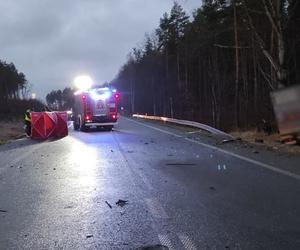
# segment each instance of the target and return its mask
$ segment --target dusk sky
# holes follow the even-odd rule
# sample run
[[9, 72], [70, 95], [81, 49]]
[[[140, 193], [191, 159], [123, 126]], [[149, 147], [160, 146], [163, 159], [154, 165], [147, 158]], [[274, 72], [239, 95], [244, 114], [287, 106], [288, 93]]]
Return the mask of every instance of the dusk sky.
[[[44, 99], [46, 94], [55, 89], [61, 89], [67, 86], [71, 86], [74, 78], [78, 75], [87, 74], [91, 76], [95, 82], [100, 83], [113, 80], [132, 48], [143, 42], [146, 33], [151, 33], [158, 27], [160, 18], [164, 12], [169, 12], [173, 4], [173, 0], [25, 0], [0, 0], [0, 59], [15, 64], [18, 70], [24, 72], [29, 82], [33, 86], [31, 91], [37, 93], [37, 98]], [[201, 5], [201, 0], [180, 0], [179, 2], [190, 16], [194, 10]]]

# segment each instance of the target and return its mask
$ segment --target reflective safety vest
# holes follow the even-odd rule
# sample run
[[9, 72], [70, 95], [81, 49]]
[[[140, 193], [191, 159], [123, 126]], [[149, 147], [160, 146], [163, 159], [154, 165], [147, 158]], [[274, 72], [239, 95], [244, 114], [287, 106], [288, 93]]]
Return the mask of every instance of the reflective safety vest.
[[31, 118], [29, 113], [28, 115], [26, 112], [25, 116], [24, 120], [25, 118], [25, 121], [31, 122]]

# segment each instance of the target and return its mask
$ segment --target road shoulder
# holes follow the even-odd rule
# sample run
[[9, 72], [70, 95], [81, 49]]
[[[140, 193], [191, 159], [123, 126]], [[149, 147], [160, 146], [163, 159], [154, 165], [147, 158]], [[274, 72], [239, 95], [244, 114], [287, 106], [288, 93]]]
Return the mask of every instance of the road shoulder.
[[264, 145], [255, 144], [240, 140], [229, 141], [224, 143], [224, 137], [207, 133], [207, 132], [188, 127], [177, 126], [159, 122], [140, 119], [125, 118], [134, 122], [138, 122], [156, 130], [174, 135], [182, 139], [187, 140], [190, 142], [211, 148], [213, 150], [218, 150], [229, 155], [245, 160], [258, 166], [267, 168], [272, 171], [292, 177], [296, 179], [300, 180], [300, 155], [283, 152], [278, 152], [277, 150], [273, 150]]

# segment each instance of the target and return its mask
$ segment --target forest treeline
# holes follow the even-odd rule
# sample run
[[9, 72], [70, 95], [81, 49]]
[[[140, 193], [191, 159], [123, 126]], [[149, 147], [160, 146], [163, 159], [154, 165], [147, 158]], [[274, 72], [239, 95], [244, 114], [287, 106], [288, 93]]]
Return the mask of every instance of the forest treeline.
[[43, 106], [42, 102], [36, 100], [28, 99], [30, 88], [28, 82], [24, 73], [18, 71], [13, 63], [7, 63], [0, 60], [0, 119], [9, 119], [20, 118], [24, 114], [26, 109], [30, 108], [34, 108], [40, 110]]
[[68, 110], [72, 109], [75, 100], [74, 97], [74, 89], [70, 88], [71, 87], [67, 87], [62, 90], [53, 90], [49, 93], [46, 96], [46, 101], [49, 108], [53, 110]]
[[13, 63], [7, 63], [3, 61], [0, 60], [0, 92], [1, 102], [6, 101], [10, 99], [18, 99], [21, 97], [25, 97], [27, 94], [28, 87], [28, 83], [24, 74], [24, 73], [18, 71]]
[[225, 130], [256, 127], [262, 119], [273, 122], [274, 118], [270, 96], [271, 92], [300, 82], [300, 5], [298, 0], [203, 0], [201, 5], [190, 18], [180, 5], [175, 2], [170, 12], [163, 15], [155, 32], [146, 36], [144, 44], [138, 48], [134, 48], [113, 82], [122, 93], [122, 105], [130, 112], [160, 115], [203, 122]]

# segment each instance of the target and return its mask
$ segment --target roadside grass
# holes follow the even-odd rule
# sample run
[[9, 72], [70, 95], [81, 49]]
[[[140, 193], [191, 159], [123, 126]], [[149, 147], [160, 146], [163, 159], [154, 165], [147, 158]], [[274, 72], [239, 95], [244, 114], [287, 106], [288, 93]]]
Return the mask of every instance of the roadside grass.
[[3, 144], [9, 142], [9, 141], [22, 138], [26, 136], [24, 132], [22, 120], [16, 120], [12, 121], [0, 121], [0, 144]]

